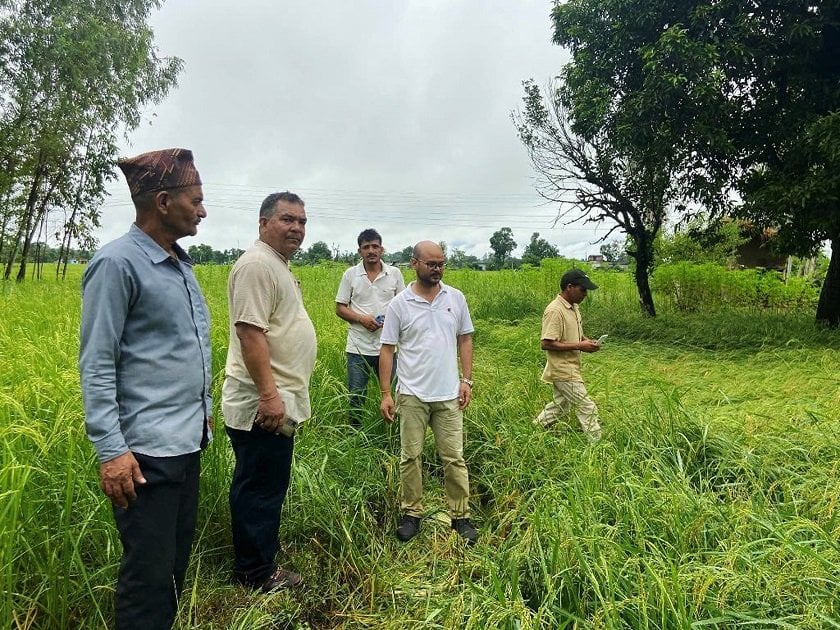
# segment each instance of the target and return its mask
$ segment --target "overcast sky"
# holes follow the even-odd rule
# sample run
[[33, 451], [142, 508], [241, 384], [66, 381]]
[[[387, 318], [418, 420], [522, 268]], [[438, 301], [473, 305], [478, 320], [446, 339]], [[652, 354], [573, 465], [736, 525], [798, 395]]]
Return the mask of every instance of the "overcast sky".
[[[257, 236], [257, 208], [267, 193], [289, 189], [305, 199], [309, 221], [304, 249], [319, 239], [342, 251], [356, 250], [355, 236], [367, 226], [380, 230], [386, 250], [394, 251], [428, 238], [479, 256], [489, 251], [489, 236], [502, 226], [512, 227], [519, 254], [535, 231], [559, 248], [563, 255], [580, 257], [599, 252], [595, 240], [607, 230], [589, 225], [552, 226], [557, 207], [546, 205], [534, 191], [533, 172], [509, 116], [521, 104], [523, 79], [534, 78], [541, 86], [558, 73], [568, 55], [551, 43], [550, 0], [489, 0], [357, 1], [321, 0], [267, 1], [170, 0], [151, 18], [160, 54], [179, 56], [185, 61], [179, 84], [161, 104], [153, 108], [121, 148], [123, 156], [173, 146], [192, 149], [203, 180], [208, 215], [195, 237], [181, 240], [183, 246], [205, 242], [216, 249], [247, 248]], [[96, 233], [102, 243], [123, 233], [133, 219], [133, 208], [121, 175], [103, 209], [103, 227]]]

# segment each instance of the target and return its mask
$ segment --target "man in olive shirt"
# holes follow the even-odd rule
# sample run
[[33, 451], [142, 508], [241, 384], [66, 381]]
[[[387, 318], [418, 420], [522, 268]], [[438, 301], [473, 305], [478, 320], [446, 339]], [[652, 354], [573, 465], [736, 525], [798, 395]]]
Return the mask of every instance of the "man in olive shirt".
[[259, 215], [259, 239], [239, 259], [232, 268], [228, 283], [230, 338], [222, 395], [222, 410], [236, 460], [229, 496], [234, 550], [233, 578], [235, 582], [267, 592], [300, 584], [301, 575], [277, 565], [278, 532], [282, 506], [289, 484], [294, 443], [294, 427], [310, 417], [309, 382], [317, 355], [315, 330], [304, 307], [299, 286], [289, 268], [289, 259], [302, 245], [307, 219], [303, 201], [293, 192], [271, 194], [262, 202]]
[[598, 441], [602, 435], [596, 406], [589, 396], [584, 385], [581, 370], [581, 352], [596, 352], [601, 349], [598, 343], [585, 337], [583, 333], [579, 305], [585, 298], [588, 291], [598, 289], [597, 285], [580, 269], [571, 269], [562, 276], [560, 283], [561, 292], [545, 309], [542, 322], [541, 347], [546, 353], [546, 364], [542, 377], [542, 381], [553, 385], [553, 399], [536, 418], [535, 423], [545, 426], [551, 426], [571, 411], [575, 412], [581, 428], [592, 442]]
[[87, 433], [100, 459], [100, 486], [111, 502], [123, 549], [115, 595], [116, 628], [168, 629], [173, 624], [188, 564], [195, 527], [198, 504], [200, 451], [211, 439], [211, 374], [209, 313], [192, 269], [192, 262], [176, 240], [194, 234], [205, 215], [201, 182], [190, 151], [176, 148], [147, 153], [118, 162], [130, 188], [137, 218], [127, 234], [103, 246], [87, 265], [82, 282], [82, 310], [79, 363]]

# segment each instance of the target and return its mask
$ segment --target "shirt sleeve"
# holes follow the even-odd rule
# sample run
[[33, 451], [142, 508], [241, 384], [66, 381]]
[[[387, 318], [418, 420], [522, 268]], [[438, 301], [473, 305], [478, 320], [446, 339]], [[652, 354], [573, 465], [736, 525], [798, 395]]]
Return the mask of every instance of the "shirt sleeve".
[[543, 314], [542, 324], [541, 339], [556, 340], [560, 340], [564, 338], [564, 321], [560, 314], [555, 310], [547, 311]]
[[82, 285], [82, 308], [80, 338], [79, 367], [85, 414], [86, 432], [94, 447], [101, 462], [108, 461], [129, 451], [120, 427], [117, 393], [117, 367], [120, 357], [120, 343], [136, 285], [132, 277], [118, 260], [106, 258], [92, 260], [85, 272]]
[[340, 304], [349, 305], [352, 297], [352, 284], [350, 278], [350, 272], [355, 268], [351, 268], [345, 271], [341, 279], [335, 301]]
[[381, 332], [380, 341], [382, 344], [393, 345], [397, 345], [399, 340], [400, 329], [399, 312], [395, 305], [396, 300], [391, 300], [387, 308]]
[[269, 269], [260, 261], [249, 261], [238, 267], [231, 272], [230, 285], [230, 316], [233, 324], [244, 323], [260, 328], [264, 333], [269, 330], [270, 317], [280, 299], [279, 293]]
[[467, 303], [465, 297], [461, 294], [461, 308], [459, 325], [458, 330], [458, 335], [470, 334], [474, 332], [474, 328]]

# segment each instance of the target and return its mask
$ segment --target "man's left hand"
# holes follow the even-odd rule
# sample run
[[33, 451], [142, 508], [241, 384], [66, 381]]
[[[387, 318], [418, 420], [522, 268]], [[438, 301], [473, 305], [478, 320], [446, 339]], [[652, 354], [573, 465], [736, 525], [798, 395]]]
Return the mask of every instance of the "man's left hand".
[[459, 409], [463, 410], [470, 404], [472, 392], [472, 388], [466, 383], [461, 382], [459, 388], [459, 393], [458, 397], [459, 403]]

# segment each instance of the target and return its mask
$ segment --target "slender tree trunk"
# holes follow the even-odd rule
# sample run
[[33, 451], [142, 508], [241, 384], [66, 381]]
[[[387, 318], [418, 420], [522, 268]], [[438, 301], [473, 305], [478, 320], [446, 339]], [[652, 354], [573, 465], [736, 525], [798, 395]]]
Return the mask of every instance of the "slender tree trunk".
[[840, 327], [840, 235], [836, 235], [831, 239], [832, 253], [828, 269], [824, 279], [818, 303], [816, 315], [816, 321], [824, 324], [832, 328]]
[[634, 254], [636, 264], [634, 273], [639, 299], [640, 305], [643, 315], [651, 317], [656, 317], [655, 307], [649, 281], [649, 277], [653, 261], [653, 242], [646, 233], [640, 235], [633, 235], [633, 239], [636, 250]]
[[27, 210], [27, 214], [30, 220], [34, 220], [34, 225], [26, 232], [21, 252], [19, 271], [16, 278], [17, 283], [25, 280], [28, 260], [33, 239], [36, 231], [40, 226], [43, 219], [47, 197], [44, 197], [43, 201], [37, 209]]
[[10, 195], [6, 195], [6, 202], [0, 210], [2, 213], [2, 222], [0, 225], [0, 259], [1, 261], [5, 243], [8, 225], [11, 218], [12, 210], [9, 206], [8, 202]]
[[[39, 234], [42, 221], [45, 225], [47, 212], [47, 205], [55, 190], [56, 184], [52, 183], [44, 193], [40, 201], [39, 207], [35, 211], [35, 225], [28, 234], [21, 253], [21, 261], [17, 279], [18, 282], [25, 280], [27, 262], [32, 241], [35, 235], [36, 228], [39, 228]], [[40, 279], [41, 275], [39, 271], [38, 278]]]
[[[11, 255], [10, 256], [4, 274], [4, 279], [9, 280], [11, 276], [11, 272], [14, 262], [14, 258], [17, 253], [17, 249], [29, 234], [32, 228], [38, 195], [38, 190], [41, 182], [42, 174], [42, 165], [40, 157], [39, 162], [35, 170], [23, 214], [20, 220], [20, 224]], [[24, 251], [21, 257], [21, 266], [17, 278], [19, 282], [25, 279], [26, 256], [28, 255], [28, 248], [29, 244], [28, 239], [23, 244]]]

